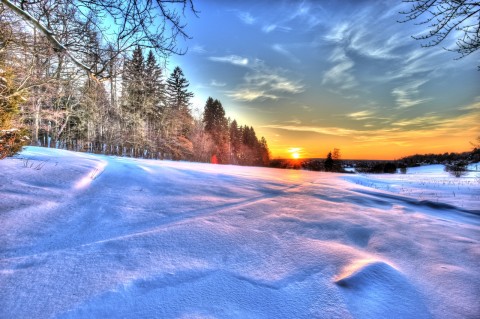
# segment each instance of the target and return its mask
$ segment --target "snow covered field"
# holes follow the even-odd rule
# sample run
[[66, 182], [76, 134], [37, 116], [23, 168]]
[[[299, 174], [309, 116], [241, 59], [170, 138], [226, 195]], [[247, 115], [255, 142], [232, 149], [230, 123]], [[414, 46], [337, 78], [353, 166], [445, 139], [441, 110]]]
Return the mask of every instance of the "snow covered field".
[[341, 175], [315, 172], [120, 158], [29, 147], [17, 157], [0, 161], [0, 318], [447, 318], [480, 318], [480, 184], [475, 173], [457, 179], [444, 173], [441, 166], [411, 169], [407, 175]]

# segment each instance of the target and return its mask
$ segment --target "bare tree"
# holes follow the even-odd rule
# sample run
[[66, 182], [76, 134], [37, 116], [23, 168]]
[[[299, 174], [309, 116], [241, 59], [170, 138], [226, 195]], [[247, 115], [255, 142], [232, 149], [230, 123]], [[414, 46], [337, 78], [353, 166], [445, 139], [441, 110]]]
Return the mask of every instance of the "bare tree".
[[461, 58], [473, 53], [480, 48], [480, 2], [472, 0], [404, 0], [403, 2], [412, 4], [411, 8], [407, 11], [399, 12], [407, 17], [404, 20], [399, 22], [417, 21], [419, 25], [425, 25], [427, 29], [426, 33], [418, 36], [413, 36], [414, 39], [427, 41], [421, 46], [428, 47], [435, 46], [440, 44], [451, 34], [457, 36], [455, 49], [447, 48], [447, 50], [459, 53]]
[[[131, 48], [138, 46], [155, 50], [157, 54], [164, 56], [172, 54], [182, 54], [186, 52], [177, 46], [177, 37], [189, 38], [182, 21], [187, 9], [197, 14], [192, 0], [66, 0], [59, 1], [50, 0], [0, 0], [0, 4], [6, 7], [42, 33], [50, 43], [56, 52], [62, 53], [70, 58], [72, 62], [92, 76], [99, 79], [109, 77], [108, 69], [111, 61]], [[103, 54], [101, 66], [95, 70], [83, 60], [81, 38], [68, 38], [61, 42], [60, 37], [61, 30], [53, 28], [45, 11], [55, 11], [61, 14], [69, 15], [69, 21], [81, 22], [80, 24], [87, 25], [101, 36], [104, 42], [109, 45], [109, 54]], [[116, 54], [111, 54], [113, 47]]]

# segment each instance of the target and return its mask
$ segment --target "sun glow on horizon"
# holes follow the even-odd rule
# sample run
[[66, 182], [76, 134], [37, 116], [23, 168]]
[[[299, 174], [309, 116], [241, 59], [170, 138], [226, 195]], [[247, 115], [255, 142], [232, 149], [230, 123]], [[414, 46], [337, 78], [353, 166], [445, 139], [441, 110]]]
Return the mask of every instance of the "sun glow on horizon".
[[290, 153], [290, 156], [294, 159], [298, 159], [302, 157], [302, 148], [290, 148], [289, 150], [288, 148], [288, 153]]

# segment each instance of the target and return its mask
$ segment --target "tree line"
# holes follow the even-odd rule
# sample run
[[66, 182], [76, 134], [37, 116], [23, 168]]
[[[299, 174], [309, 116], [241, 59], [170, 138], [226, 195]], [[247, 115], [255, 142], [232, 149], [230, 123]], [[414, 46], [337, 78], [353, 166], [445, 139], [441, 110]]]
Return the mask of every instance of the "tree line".
[[22, 143], [73, 150], [123, 156], [238, 164], [243, 165], [268, 165], [270, 156], [266, 140], [262, 138], [258, 139], [252, 126], [241, 125], [227, 117], [220, 101], [209, 98], [206, 102], [203, 113], [193, 116], [191, 100], [194, 94], [189, 89], [189, 82], [180, 67], [176, 67], [168, 76], [160, 65], [158, 51], [142, 42], [128, 50], [121, 49], [105, 42], [105, 38], [99, 30], [94, 16], [88, 16], [81, 20], [82, 13], [68, 2], [62, 7], [54, 2], [25, 2], [25, 8], [32, 10], [37, 21], [53, 32], [60, 43], [66, 43], [78, 61], [89, 67], [87, 73], [63, 51], [52, 45], [47, 36], [36, 27], [29, 26], [24, 20], [0, 3], [0, 101], [0, 156], [16, 153]]

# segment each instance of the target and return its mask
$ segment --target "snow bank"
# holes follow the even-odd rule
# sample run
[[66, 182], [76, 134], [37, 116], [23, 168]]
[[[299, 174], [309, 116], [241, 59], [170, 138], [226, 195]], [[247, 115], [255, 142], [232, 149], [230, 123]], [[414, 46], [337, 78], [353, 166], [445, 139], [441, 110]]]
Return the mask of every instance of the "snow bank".
[[431, 165], [409, 168], [406, 174], [367, 174], [348, 176], [344, 177], [344, 179], [352, 182], [376, 190], [385, 191], [390, 194], [399, 194], [401, 198], [410, 198], [421, 203], [434, 206], [438, 204], [440, 208], [456, 208], [474, 213], [480, 214], [480, 171], [477, 171], [479, 164], [474, 164], [469, 166], [470, 171], [465, 176], [458, 178], [452, 177], [449, 173], [444, 171], [444, 165]]
[[[441, 197], [436, 201], [416, 197], [419, 190], [450, 193], [452, 185], [422, 182], [425, 175], [385, 176], [345, 176], [326, 173], [108, 157], [41, 148], [29, 147], [18, 157], [0, 161], [0, 318], [450, 318], [479, 318], [480, 217], [476, 215], [479, 185], [454, 182], [459, 198]], [[412, 192], [401, 192], [408, 186]]]

